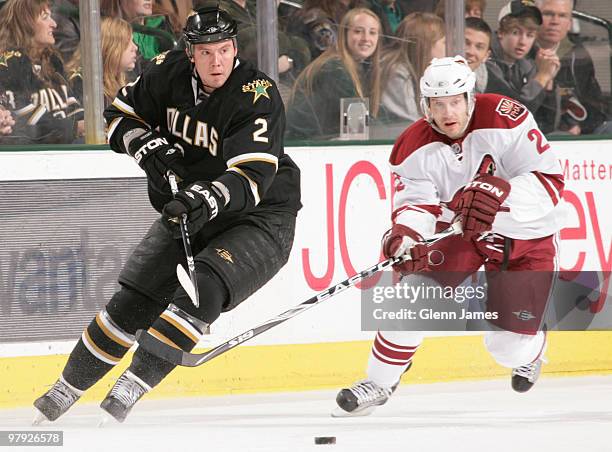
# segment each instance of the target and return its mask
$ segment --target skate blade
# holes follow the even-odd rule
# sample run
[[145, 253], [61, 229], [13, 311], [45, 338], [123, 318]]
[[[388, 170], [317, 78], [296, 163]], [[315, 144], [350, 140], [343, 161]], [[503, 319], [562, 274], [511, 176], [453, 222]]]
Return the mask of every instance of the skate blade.
[[33, 420], [32, 421], [32, 426], [39, 426], [45, 422], [49, 422], [46, 416], [40, 411], [36, 408], [35, 409], [35, 415]]
[[337, 406], [331, 413], [331, 417], [337, 418], [358, 417], [362, 417], [370, 415], [374, 411], [376, 407], [372, 406], [356, 411], [352, 412], [348, 412]]
[[108, 426], [113, 423], [118, 424], [118, 422], [109, 414], [104, 413], [101, 417], [97, 425], [98, 428], [103, 428]]

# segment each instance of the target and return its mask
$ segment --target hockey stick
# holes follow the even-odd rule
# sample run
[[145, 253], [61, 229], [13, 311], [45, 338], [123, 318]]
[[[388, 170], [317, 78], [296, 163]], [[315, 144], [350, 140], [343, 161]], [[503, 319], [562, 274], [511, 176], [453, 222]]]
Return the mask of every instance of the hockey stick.
[[[187, 223], [188, 214], [183, 214], [179, 222], [189, 274], [185, 270], [181, 264], [177, 264], [176, 272], [179, 282], [185, 290], [192, 301], [195, 307], [199, 307], [199, 296], [193, 255]], [[179, 191], [175, 173], [168, 172], [168, 177], [173, 197]]]
[[[269, 320], [233, 338], [202, 354], [189, 353], [162, 342], [145, 330], [139, 330], [136, 335], [139, 345], [149, 352], [174, 364], [189, 367], [195, 367], [203, 364], [239, 345], [282, 323], [329, 298], [353, 286], [362, 280], [380, 271], [402, 262], [405, 257], [392, 257], [373, 266], [341, 282], [330, 287], [293, 308], [288, 310]], [[447, 237], [462, 233], [460, 222], [456, 222], [445, 230], [430, 237], [422, 242], [429, 246]]]

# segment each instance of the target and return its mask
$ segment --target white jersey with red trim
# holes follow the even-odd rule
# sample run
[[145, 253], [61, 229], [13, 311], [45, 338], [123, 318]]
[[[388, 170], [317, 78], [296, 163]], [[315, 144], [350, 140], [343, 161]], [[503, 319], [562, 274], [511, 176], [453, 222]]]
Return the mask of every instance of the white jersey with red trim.
[[492, 232], [516, 239], [530, 239], [548, 236], [557, 232], [564, 226], [566, 208], [561, 198], [564, 183], [561, 166], [530, 112], [518, 102], [496, 94], [476, 94], [476, 105], [470, 124], [462, 138], [454, 140], [436, 131], [423, 119], [413, 123], [396, 141], [390, 159], [391, 169], [394, 174], [395, 186], [393, 221], [411, 227], [425, 237], [434, 233], [436, 221], [451, 221], [464, 186], [479, 174], [491, 174], [506, 180], [511, 184], [511, 192], [503, 205], [510, 210], [497, 213]]

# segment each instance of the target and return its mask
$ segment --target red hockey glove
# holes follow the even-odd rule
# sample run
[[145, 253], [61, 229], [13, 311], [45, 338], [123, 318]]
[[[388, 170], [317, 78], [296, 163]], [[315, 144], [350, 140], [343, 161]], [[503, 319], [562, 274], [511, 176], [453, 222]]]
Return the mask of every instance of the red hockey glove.
[[491, 230], [496, 215], [501, 209], [501, 205], [508, 196], [512, 186], [506, 181], [498, 177], [490, 175], [481, 175], [468, 184], [465, 188], [461, 196], [458, 212], [462, 217], [463, 238], [467, 240], [471, 239], [474, 235]]
[[426, 245], [417, 243], [423, 240], [422, 236], [412, 229], [402, 224], [394, 224], [383, 236], [382, 241], [383, 253], [386, 258], [408, 255], [410, 258], [399, 264], [397, 264], [392, 268], [402, 274], [423, 271], [428, 269], [428, 250]]

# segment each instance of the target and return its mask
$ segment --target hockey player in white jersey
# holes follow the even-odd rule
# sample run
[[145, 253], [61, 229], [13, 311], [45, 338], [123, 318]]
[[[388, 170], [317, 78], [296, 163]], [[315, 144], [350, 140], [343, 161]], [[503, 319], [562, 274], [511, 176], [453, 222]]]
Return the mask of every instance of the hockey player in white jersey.
[[[386, 257], [407, 255], [411, 258], [393, 269], [403, 274], [428, 270], [435, 281], [439, 272], [452, 272], [459, 279], [439, 281], [445, 285], [455, 285], [484, 265], [487, 272], [528, 270], [541, 272], [545, 279], [538, 284], [537, 290], [512, 298], [499, 285], [504, 296], [491, 297], [492, 284], [489, 280], [488, 311], [500, 311], [499, 330], [485, 333], [485, 347], [499, 364], [511, 369], [511, 385], [516, 392], [525, 392], [532, 387], [539, 375], [547, 339], [540, 326], [557, 264], [556, 236], [562, 225], [563, 209], [560, 203], [564, 184], [561, 168], [530, 112], [517, 101], [495, 94], [474, 94], [475, 77], [464, 58], [457, 56], [432, 60], [420, 81], [422, 111], [425, 117], [411, 125], [396, 141], [390, 159], [396, 189], [392, 217], [392, 228], [383, 236], [383, 252]], [[367, 367], [367, 379], [339, 392], [335, 415], [364, 415], [386, 402], [396, 388], [401, 376], [410, 366], [423, 337], [422, 331], [379, 331], [374, 340]], [[463, 236], [450, 237], [429, 248], [417, 243], [454, 219], [461, 220]]]

